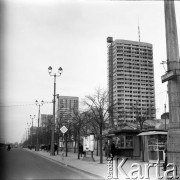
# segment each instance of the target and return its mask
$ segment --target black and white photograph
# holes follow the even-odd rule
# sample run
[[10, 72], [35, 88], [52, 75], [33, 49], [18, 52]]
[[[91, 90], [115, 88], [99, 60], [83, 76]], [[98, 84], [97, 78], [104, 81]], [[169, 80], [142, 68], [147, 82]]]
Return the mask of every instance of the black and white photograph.
[[180, 0], [175, 0], [0, 0], [0, 7], [0, 154], [0, 180], [72, 180], [76, 179], [89, 180], [115, 179], [124, 180], [128, 179], [145, 180], [163, 180], [170, 179], [174, 180], [180, 178], [180, 58], [179, 54], [180, 20]]

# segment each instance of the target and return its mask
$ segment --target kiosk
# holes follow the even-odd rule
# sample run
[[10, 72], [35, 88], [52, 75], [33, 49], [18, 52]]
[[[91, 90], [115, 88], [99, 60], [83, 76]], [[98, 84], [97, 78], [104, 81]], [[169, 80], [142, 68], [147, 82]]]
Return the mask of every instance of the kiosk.
[[94, 148], [94, 134], [93, 133], [87, 136], [84, 136], [83, 139], [83, 151], [87, 152], [91, 152], [91, 157], [84, 156], [83, 159], [83, 160], [88, 161], [95, 161], [93, 156]]
[[109, 131], [109, 134], [105, 136], [112, 141], [112, 139], [115, 143], [116, 149], [116, 155], [119, 157], [127, 157], [133, 159], [140, 159], [140, 139], [137, 135], [141, 132], [137, 129], [124, 129], [126, 128], [122, 129]]
[[143, 132], [137, 135], [140, 136], [144, 136], [143, 139], [143, 144], [145, 148], [144, 154], [145, 160], [146, 160], [153, 163], [156, 162], [160, 163], [163, 162], [164, 162], [165, 158], [164, 150], [165, 144], [167, 141], [167, 131], [146, 131], [148, 132]]

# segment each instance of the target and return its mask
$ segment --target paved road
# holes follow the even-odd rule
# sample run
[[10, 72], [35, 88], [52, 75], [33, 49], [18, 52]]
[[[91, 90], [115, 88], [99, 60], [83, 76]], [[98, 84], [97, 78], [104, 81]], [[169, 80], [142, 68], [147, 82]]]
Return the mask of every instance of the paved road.
[[18, 149], [11, 149], [11, 151], [10, 152], [6, 150], [0, 150], [0, 154], [1, 158], [0, 163], [1, 170], [0, 171], [0, 180], [35, 180], [39, 179], [44, 180], [51, 179], [97, 179], [97, 178], [90, 175], [61, 165], [57, 163], [55, 163], [35, 154], [25, 150], [16, 148]]

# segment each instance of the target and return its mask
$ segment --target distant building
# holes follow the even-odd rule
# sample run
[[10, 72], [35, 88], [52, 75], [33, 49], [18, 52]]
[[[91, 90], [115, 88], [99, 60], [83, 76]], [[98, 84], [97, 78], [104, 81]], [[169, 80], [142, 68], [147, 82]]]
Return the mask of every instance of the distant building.
[[109, 111], [112, 125], [113, 127], [114, 119], [117, 118], [121, 122], [134, 122], [137, 116], [143, 113], [146, 113], [147, 119], [155, 119], [155, 100], [154, 79], [153, 56], [153, 49], [152, 44], [141, 42], [125, 40], [120, 40], [118, 39], [113, 41], [113, 37], [107, 37], [108, 53], [108, 84], [109, 104], [110, 106], [115, 105], [116, 109]]
[[30, 134], [29, 135], [37, 134], [37, 128], [39, 127], [35, 126], [31, 126], [30, 129]]
[[47, 124], [50, 124], [52, 122], [53, 116], [54, 115], [48, 114], [41, 114], [41, 116], [40, 123], [41, 127], [45, 127], [49, 125]]
[[72, 120], [74, 116], [74, 113], [78, 112], [79, 108], [79, 97], [67, 96], [60, 96], [58, 95], [56, 99], [56, 120], [61, 120], [62, 122], [60, 123], [66, 123]]

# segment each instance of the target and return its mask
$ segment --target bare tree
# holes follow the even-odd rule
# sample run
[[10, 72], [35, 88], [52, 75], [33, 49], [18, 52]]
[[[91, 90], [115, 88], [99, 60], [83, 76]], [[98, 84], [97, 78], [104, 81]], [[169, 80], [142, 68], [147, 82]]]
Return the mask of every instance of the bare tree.
[[74, 127], [75, 134], [77, 135], [77, 143], [78, 155], [78, 159], [80, 159], [79, 148], [80, 141], [80, 137], [82, 133], [82, 130], [85, 125], [85, 120], [84, 120], [85, 118], [84, 113], [79, 111], [74, 111], [73, 123]]
[[107, 91], [104, 90], [100, 88], [96, 88], [98, 89], [95, 89], [95, 93], [91, 95], [85, 96], [84, 103], [92, 113], [94, 121], [95, 121], [98, 127], [99, 131], [100, 150], [100, 163], [103, 163], [103, 159], [102, 142], [102, 131], [104, 130], [105, 126], [105, 122], [108, 121], [109, 118], [108, 113], [110, 109], [110, 107], [108, 105], [108, 100]]
[[154, 108], [150, 106], [147, 108], [143, 110], [142, 111], [139, 107], [138, 109], [138, 103], [136, 100], [136, 106], [132, 108], [135, 109], [136, 118], [137, 128], [141, 130], [145, 129], [144, 128], [144, 125], [145, 121], [150, 120], [148, 119], [152, 119], [152, 113], [155, 109]]
[[87, 133], [90, 132], [94, 134], [95, 136], [96, 141], [97, 139], [97, 147], [96, 156], [98, 156], [98, 143], [100, 135], [99, 132], [99, 127], [97, 123], [98, 122], [94, 120], [94, 116], [92, 112], [90, 111], [86, 111], [85, 114], [85, 119], [86, 117], [85, 122], [86, 120], [85, 124], [86, 122], [85, 130], [85, 134], [89, 134]]

